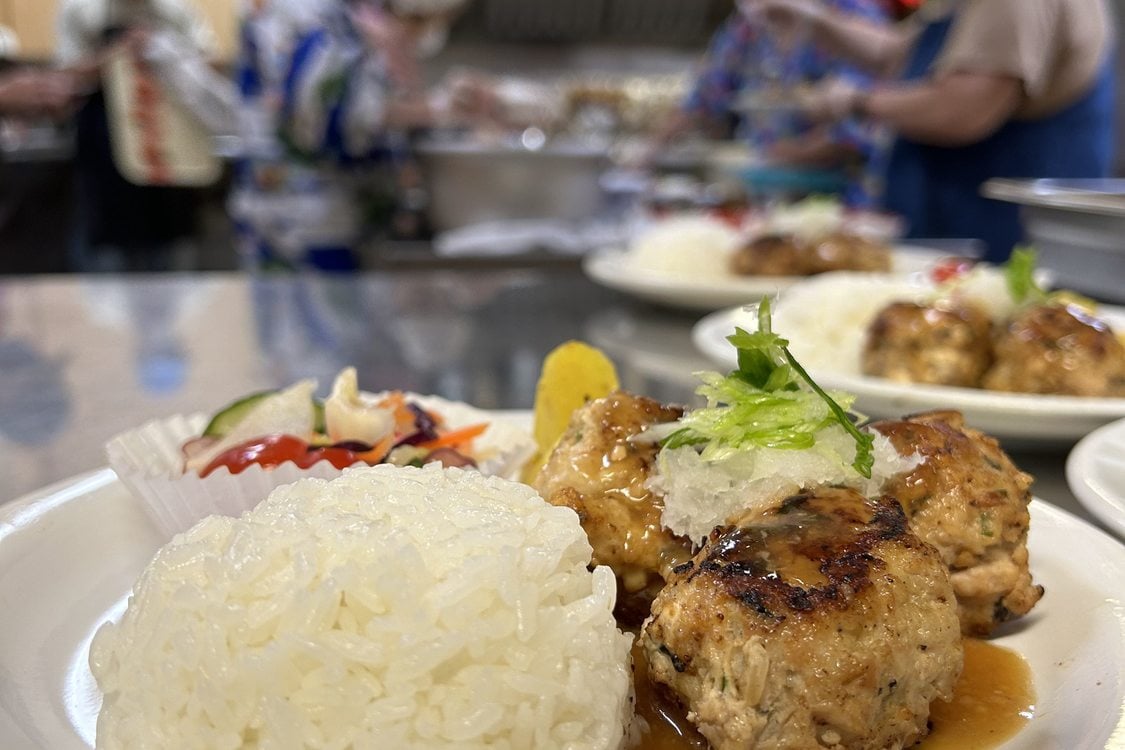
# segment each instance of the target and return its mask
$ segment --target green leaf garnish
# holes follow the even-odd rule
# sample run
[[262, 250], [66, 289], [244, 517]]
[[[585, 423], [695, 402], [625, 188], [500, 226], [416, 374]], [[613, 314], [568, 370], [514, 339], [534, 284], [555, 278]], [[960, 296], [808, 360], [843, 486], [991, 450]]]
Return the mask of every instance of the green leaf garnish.
[[797, 361], [787, 348], [785, 353], [791, 365], [814, 392], [823, 399], [839, 424], [851, 435], [856, 442], [857, 447], [855, 460], [852, 465], [855, 470], [866, 478], [871, 478], [874, 464], [874, 436], [868, 433], [861, 432], [845, 410], [838, 401], [834, 399], [818, 385]]
[[1067, 306], [1073, 305], [1088, 311], [1095, 311], [1098, 306], [1096, 301], [1069, 290], [1060, 290], [1048, 291], [1042, 288], [1035, 278], [1037, 267], [1037, 251], [1032, 247], [1016, 247], [1004, 268], [1005, 277], [1009, 293], [1017, 305], [1048, 304]]
[[1035, 249], [1030, 247], [1017, 247], [1004, 267], [1005, 277], [1009, 293], [1014, 301], [1018, 304], [1023, 304], [1027, 302], [1042, 302], [1048, 298], [1047, 292], [1040, 287], [1035, 278], [1035, 273], [1037, 266], [1037, 253]]
[[715, 373], [701, 373], [703, 384], [696, 393], [707, 399], [708, 407], [690, 412], [681, 421], [682, 428], [667, 438], [662, 445], [670, 449], [687, 446], [703, 446], [702, 455], [706, 460], [721, 460], [749, 447], [801, 450], [815, 446], [816, 433], [837, 423], [856, 441], [856, 454], [852, 467], [862, 476], [870, 478], [874, 463], [873, 436], [860, 432], [847, 412], [854, 400], [851, 396], [829, 394], [817, 385], [788, 349], [789, 342], [772, 331], [772, 319], [769, 301], [765, 300], [760, 304], [758, 332], [749, 332], [740, 328], [727, 340], [738, 349], [738, 369], [725, 376]]

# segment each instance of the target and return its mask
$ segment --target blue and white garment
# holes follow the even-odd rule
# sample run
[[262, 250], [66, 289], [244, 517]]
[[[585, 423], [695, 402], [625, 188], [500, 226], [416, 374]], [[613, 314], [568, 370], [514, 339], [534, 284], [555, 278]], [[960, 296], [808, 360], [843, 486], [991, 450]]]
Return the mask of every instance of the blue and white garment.
[[392, 87], [381, 54], [365, 45], [353, 26], [344, 0], [254, 0], [243, 16], [238, 77], [244, 157], [237, 167], [230, 208], [238, 228], [243, 259], [253, 266], [308, 267], [336, 270], [356, 268], [358, 247], [391, 211], [395, 155], [401, 152], [402, 136], [386, 131], [383, 118]]

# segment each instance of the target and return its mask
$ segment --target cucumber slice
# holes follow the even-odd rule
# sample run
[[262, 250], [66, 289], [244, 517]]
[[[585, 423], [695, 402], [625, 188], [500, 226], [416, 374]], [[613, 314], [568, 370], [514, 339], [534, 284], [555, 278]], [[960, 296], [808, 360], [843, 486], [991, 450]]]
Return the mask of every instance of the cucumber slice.
[[327, 434], [325, 404], [323, 400], [319, 399], [314, 399], [313, 403], [314, 411], [314, 432], [323, 435]]
[[218, 412], [214, 416], [203, 432], [203, 437], [221, 438], [230, 433], [234, 426], [244, 419], [249, 412], [266, 398], [275, 395], [277, 391], [272, 390], [255, 393], [242, 398], [232, 403]]

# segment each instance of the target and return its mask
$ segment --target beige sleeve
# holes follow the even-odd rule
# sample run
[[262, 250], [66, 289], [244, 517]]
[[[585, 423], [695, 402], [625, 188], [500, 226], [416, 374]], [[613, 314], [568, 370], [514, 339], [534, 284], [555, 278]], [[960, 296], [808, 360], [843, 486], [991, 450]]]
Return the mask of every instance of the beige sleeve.
[[1062, 0], [963, 0], [943, 50], [935, 64], [935, 72], [973, 72], [1012, 76], [1020, 80], [1029, 99], [1041, 98], [1049, 85], [1065, 38], [1059, 31], [1063, 19]]

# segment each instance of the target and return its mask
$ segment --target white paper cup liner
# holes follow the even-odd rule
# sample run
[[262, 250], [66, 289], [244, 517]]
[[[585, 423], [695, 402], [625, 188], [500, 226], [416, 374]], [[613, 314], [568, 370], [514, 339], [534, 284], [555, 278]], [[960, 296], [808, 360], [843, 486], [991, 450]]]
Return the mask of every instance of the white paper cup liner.
[[239, 516], [265, 499], [274, 488], [308, 477], [335, 478], [343, 472], [327, 462], [321, 462], [306, 470], [289, 463], [267, 469], [255, 464], [234, 476], [225, 467], [204, 478], [193, 472], [184, 473], [182, 445], [200, 435], [207, 422], [205, 415], [179, 416], [150, 422], [137, 429], [118, 436], [105, 446], [109, 463], [120, 479], [141, 501], [160, 529], [170, 536], [186, 531], [202, 519], [211, 515]]
[[[224, 467], [203, 478], [192, 472], [184, 473], [183, 444], [201, 435], [209, 419], [205, 415], [197, 414], [156, 420], [114, 438], [105, 446], [109, 464], [127, 487], [142, 503], [157, 526], [170, 537], [187, 530], [210, 515], [238, 516], [260, 503], [276, 488], [306, 478], [332, 479], [344, 473], [324, 460], [304, 470], [292, 462], [269, 468], [253, 465], [234, 476]], [[442, 416], [450, 430], [489, 421], [489, 429], [475, 441], [475, 452], [480, 472], [517, 480], [523, 467], [535, 452], [535, 441], [525, 429], [500, 415], [436, 397], [407, 394], [408, 399]]]

